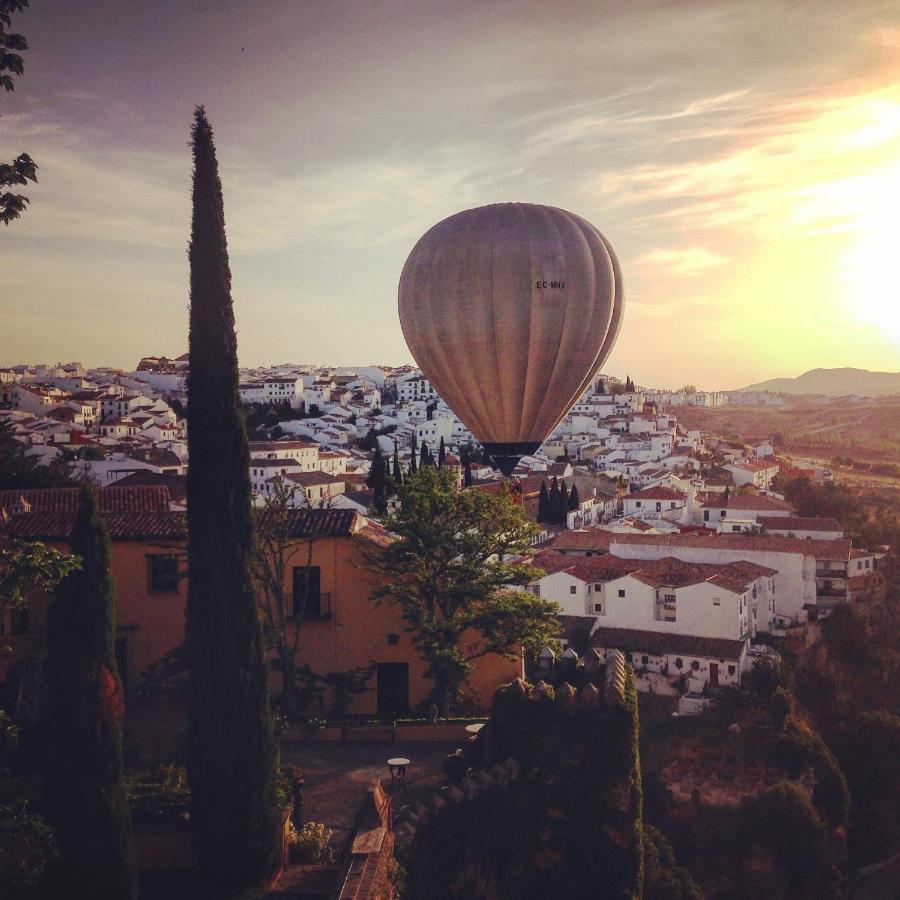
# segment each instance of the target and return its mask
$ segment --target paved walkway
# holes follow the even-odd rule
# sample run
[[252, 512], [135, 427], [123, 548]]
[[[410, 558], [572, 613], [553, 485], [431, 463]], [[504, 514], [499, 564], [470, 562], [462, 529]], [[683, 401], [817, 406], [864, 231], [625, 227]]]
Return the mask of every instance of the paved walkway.
[[[446, 780], [441, 767], [445, 757], [460, 745], [456, 743], [431, 743], [425, 742], [403, 743], [322, 743], [314, 742], [282, 743], [281, 762], [297, 765], [303, 770], [305, 779], [303, 820], [324, 823], [335, 831], [331, 844], [339, 852], [350, 833], [355, 815], [373, 779], [379, 778], [392, 795], [395, 815], [405, 803], [429, 797], [440, 783]], [[406, 776], [406, 787], [392, 786], [386, 762], [391, 757], [405, 757], [411, 760]]]

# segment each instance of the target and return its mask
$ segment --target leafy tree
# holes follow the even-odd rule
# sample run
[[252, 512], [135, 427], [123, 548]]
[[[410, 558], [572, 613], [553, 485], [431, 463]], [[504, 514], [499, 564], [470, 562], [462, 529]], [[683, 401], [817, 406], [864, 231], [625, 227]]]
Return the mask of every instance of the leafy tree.
[[13, 540], [0, 547], [0, 617], [9, 610], [27, 607], [34, 596], [54, 589], [61, 579], [79, 567], [80, 563], [77, 557], [66, 554], [37, 542]]
[[[295, 505], [296, 489], [287, 485], [279, 478], [274, 481], [272, 493], [266, 496], [264, 508], [255, 514], [255, 547], [253, 557], [253, 569], [259, 593], [259, 601], [263, 616], [263, 632], [267, 647], [275, 653], [282, 675], [282, 694], [279, 701], [282, 712], [290, 718], [299, 715], [302, 706], [297, 666], [304, 612], [309, 598], [309, 580], [306, 576], [312, 563], [314, 538], [297, 536], [297, 519], [307, 513]], [[293, 580], [294, 567], [301, 568], [304, 574], [302, 579]], [[292, 589], [284, 588], [290, 582]]]
[[702, 893], [687, 869], [678, 865], [674, 852], [663, 833], [653, 826], [645, 824], [643, 830], [644, 882], [643, 900], [702, 900]]
[[[23, 35], [9, 31], [12, 23], [12, 14], [24, 11], [29, 5], [29, 0], [0, 0], [0, 87], [11, 93], [15, 88], [15, 76], [22, 76], [24, 69], [24, 62], [20, 53], [28, 49], [28, 44]], [[0, 188], [25, 185], [30, 181], [37, 183], [36, 173], [38, 166], [27, 153], [21, 153], [10, 163], [0, 163]], [[7, 225], [21, 215], [29, 201], [27, 197], [7, 191], [0, 194], [0, 219]]]
[[382, 516], [387, 510], [387, 480], [385, 472], [386, 460], [380, 448], [376, 446], [372, 459], [369, 474], [365, 483], [373, 492], [373, 506], [376, 513]]
[[897, 762], [900, 757], [900, 718], [885, 711], [868, 713], [839, 724], [829, 736], [829, 742], [847, 778], [852, 798], [850, 813], [849, 847], [851, 858], [859, 865], [869, 864], [888, 857], [900, 850], [900, 781], [896, 774]]
[[70, 539], [73, 552], [82, 560], [81, 568], [70, 572], [60, 583], [48, 612], [44, 718], [47, 747], [43, 776], [44, 804], [49, 820], [57, 828], [60, 856], [55, 878], [59, 886], [77, 884], [80, 898], [136, 898], [136, 880], [131, 861], [131, 824], [123, 777], [122, 740], [123, 693], [115, 656], [116, 612], [114, 586], [109, 570], [109, 538], [92, 488], [81, 487], [79, 508]]
[[212, 131], [203, 108], [197, 107], [192, 133], [194, 161], [192, 234], [189, 250], [191, 292], [189, 350], [190, 354], [188, 440], [191, 457], [187, 483], [190, 581], [187, 607], [186, 646], [191, 676], [188, 765], [191, 788], [195, 852], [200, 870], [209, 881], [233, 888], [254, 884], [273, 869], [277, 823], [275, 796], [276, 748], [269, 709], [268, 682], [253, 574], [253, 526], [248, 448], [238, 388], [237, 351], [222, 198]]
[[386, 580], [372, 594], [376, 602], [389, 601], [398, 604], [414, 643], [428, 667], [427, 672], [434, 682], [434, 697], [446, 715], [457, 699], [474, 660], [493, 652], [515, 657], [519, 646], [542, 647], [558, 630], [558, 605], [512, 587], [533, 582], [541, 572], [526, 563], [507, 561], [507, 556], [525, 553], [536, 530], [505, 488], [498, 494], [477, 490], [458, 492], [452, 472], [426, 467], [409, 476], [400, 494], [401, 508], [387, 520], [387, 526], [398, 538], [369, 562]]
[[0, 490], [17, 490], [72, 486], [76, 484], [66, 466], [62, 462], [54, 461], [47, 465], [41, 465], [25, 454], [25, 447], [15, 439], [12, 423], [3, 419], [0, 423]]

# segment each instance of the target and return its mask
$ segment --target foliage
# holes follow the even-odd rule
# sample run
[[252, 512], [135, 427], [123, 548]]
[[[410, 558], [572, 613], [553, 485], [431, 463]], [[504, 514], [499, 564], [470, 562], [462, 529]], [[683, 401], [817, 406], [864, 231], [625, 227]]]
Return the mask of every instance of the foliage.
[[[482, 740], [485, 766], [506, 760], [513, 746], [523, 774], [507, 786], [490, 788], [464, 803], [450, 804], [417, 829], [407, 866], [409, 896], [431, 900], [478, 897], [514, 897], [520, 900], [555, 897], [641, 897], [641, 820], [640, 769], [636, 746], [638, 724], [636, 706], [568, 706], [559, 702], [532, 702], [523, 683], [515, 682], [496, 693], [488, 740]], [[451, 770], [465, 765], [465, 759], [448, 763]], [[633, 701], [633, 682], [627, 692]]]
[[829, 743], [846, 775], [852, 798], [850, 814], [849, 849], [851, 858], [858, 865], [865, 865], [888, 857], [900, 850], [900, 781], [897, 777], [897, 762], [900, 757], [900, 718], [885, 712], [865, 713], [838, 726], [828, 735]]
[[135, 822], [145, 824], [180, 824], [189, 820], [191, 793], [185, 768], [171, 764], [137, 771], [128, 775], [126, 781], [129, 803]]
[[294, 862], [311, 865], [318, 864], [328, 865], [334, 862], [334, 852], [329, 843], [334, 833], [332, 829], [327, 828], [323, 823], [308, 822], [299, 830], [295, 829], [292, 823], [289, 827], [289, 835], [288, 839], [291, 846], [291, 857]]
[[673, 850], [662, 832], [652, 826], [645, 824], [643, 832], [644, 872], [644, 900], [702, 900], [702, 893], [687, 869], [678, 865]]
[[375, 672], [375, 663], [368, 666], [333, 672], [322, 675], [313, 672], [307, 663], [297, 668], [297, 678], [306, 688], [309, 694], [318, 698], [324, 708], [324, 694], [330, 691], [331, 699], [329, 710], [332, 715], [339, 717], [345, 716], [354, 696], [367, 691], [370, 682]]
[[389, 478], [387, 470], [387, 460], [377, 443], [371, 461], [369, 474], [365, 483], [373, 492], [373, 507], [376, 514], [383, 515], [387, 508], [387, 495]]
[[137, 696], [144, 702], [158, 697], [181, 698], [187, 696], [189, 686], [188, 682], [189, 676], [184, 644], [182, 643], [173, 648], [161, 657], [146, 667], [140, 674], [140, 680], [137, 690]]
[[751, 693], [764, 702], [769, 702], [774, 692], [779, 688], [789, 689], [791, 684], [791, 673], [789, 667], [783, 662], [774, 662], [769, 658], [763, 657], [756, 660], [752, 668], [744, 677], [744, 685]]
[[61, 579], [81, 565], [78, 558], [70, 554], [65, 554], [37, 542], [11, 540], [0, 547], [0, 617], [8, 610], [26, 607], [34, 596], [54, 589]]
[[846, 824], [850, 805], [850, 795], [846, 779], [834, 756], [819, 736], [811, 732], [790, 728], [786, 733], [777, 735], [767, 749], [767, 760], [769, 765], [783, 769], [792, 777], [798, 777], [808, 768], [813, 768], [816, 782], [813, 798], [817, 808], [828, 821], [835, 825]]
[[512, 587], [535, 581], [541, 572], [524, 562], [508, 562], [507, 556], [525, 553], [536, 530], [505, 488], [498, 494], [477, 490], [457, 492], [453, 472], [425, 467], [410, 475], [400, 491], [401, 509], [387, 519], [387, 527], [398, 537], [369, 562], [385, 579], [373, 594], [374, 600], [398, 603], [415, 645], [428, 665], [428, 674], [435, 682], [435, 694], [445, 714], [457, 697], [474, 660], [491, 652], [514, 656], [520, 645], [540, 647], [556, 633], [558, 605]]
[[114, 650], [116, 619], [114, 587], [109, 570], [109, 539], [93, 490], [85, 484], [81, 489], [77, 516], [69, 542], [82, 561], [82, 568], [72, 571], [61, 581], [48, 611], [44, 719], [47, 747], [43, 776], [44, 805], [49, 821], [57, 828], [60, 858], [54, 874], [59, 883], [77, 883], [84, 898], [136, 897], [136, 883], [131, 860], [131, 825], [123, 779], [122, 738], [123, 695]]
[[74, 486], [75, 482], [66, 466], [56, 459], [47, 465], [41, 465], [33, 458], [26, 455], [24, 446], [15, 439], [12, 422], [0, 419], [0, 490], [19, 490], [41, 488]]
[[186, 646], [191, 678], [188, 763], [194, 830], [194, 848], [200, 871], [207, 880], [234, 889], [258, 883], [274, 867], [278, 820], [274, 794], [277, 751], [269, 705], [268, 680], [253, 572], [253, 527], [248, 447], [238, 386], [237, 349], [222, 196], [212, 131], [202, 107], [196, 108], [191, 138], [194, 158], [192, 232], [189, 248], [190, 290], [188, 446], [191, 458], [187, 479], [190, 583], [187, 603]]
[[[305, 611], [309, 598], [310, 581], [308, 575], [312, 561], [314, 542], [311, 538], [297, 539], [293, 534], [298, 512], [295, 502], [297, 490], [276, 478], [271, 495], [266, 495], [264, 508], [254, 514], [254, 548], [251, 563], [263, 617], [263, 632], [266, 648], [275, 652], [282, 676], [282, 694], [279, 701], [282, 713], [289, 717], [298, 716], [300, 709], [301, 699], [297, 681], [297, 660]], [[300, 586], [299, 596], [284, 587], [291, 578], [291, 589]], [[292, 574], [294, 568], [302, 569], [302, 576], [294, 581]], [[305, 494], [300, 492], [301, 498], [305, 501]]]
[[[20, 52], [28, 50], [28, 43], [23, 35], [9, 31], [12, 23], [12, 14], [24, 11], [29, 5], [29, 0], [0, 0], [0, 86], [9, 93], [15, 89], [15, 77], [24, 75], [24, 62]], [[21, 185], [26, 185], [28, 181], [37, 182], [36, 173], [38, 166], [27, 153], [22, 153], [11, 163], [0, 163], [0, 188]], [[0, 193], [0, 219], [7, 225], [21, 215], [29, 201], [27, 197], [8, 192]]]
[[59, 856], [54, 832], [42, 816], [33, 814], [27, 801], [0, 802], [0, 883], [4, 890], [4, 896], [12, 900], [39, 884], [44, 876], [45, 871], [57, 861]]
[[769, 704], [769, 708], [770, 716], [775, 724], [780, 727], [784, 725], [791, 713], [793, 708], [793, 699], [790, 693], [782, 687], [777, 687], [772, 694]]

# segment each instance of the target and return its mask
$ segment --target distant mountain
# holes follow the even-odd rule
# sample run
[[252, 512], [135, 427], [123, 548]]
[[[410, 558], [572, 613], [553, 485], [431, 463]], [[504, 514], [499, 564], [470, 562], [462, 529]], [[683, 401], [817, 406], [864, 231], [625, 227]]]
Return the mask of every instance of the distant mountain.
[[764, 391], [794, 394], [813, 394], [831, 396], [857, 395], [862, 396], [880, 396], [900, 393], [900, 372], [873, 372], [868, 370], [853, 368], [836, 368], [832, 369], [813, 369], [795, 378], [777, 378], [739, 389], [745, 391]]

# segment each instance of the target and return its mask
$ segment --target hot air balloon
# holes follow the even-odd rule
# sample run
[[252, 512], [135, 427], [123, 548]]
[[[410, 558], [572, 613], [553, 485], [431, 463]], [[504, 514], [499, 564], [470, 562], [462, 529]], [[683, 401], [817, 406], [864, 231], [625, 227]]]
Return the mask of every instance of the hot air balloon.
[[603, 235], [583, 218], [555, 207], [507, 202], [463, 211], [436, 224], [419, 239], [404, 265], [398, 289], [399, 313], [404, 336], [415, 360], [440, 395], [490, 455], [496, 467], [509, 476], [522, 456], [534, 453], [555, 428], [603, 365], [615, 342], [622, 319], [623, 301], [621, 274], [616, 257]]

